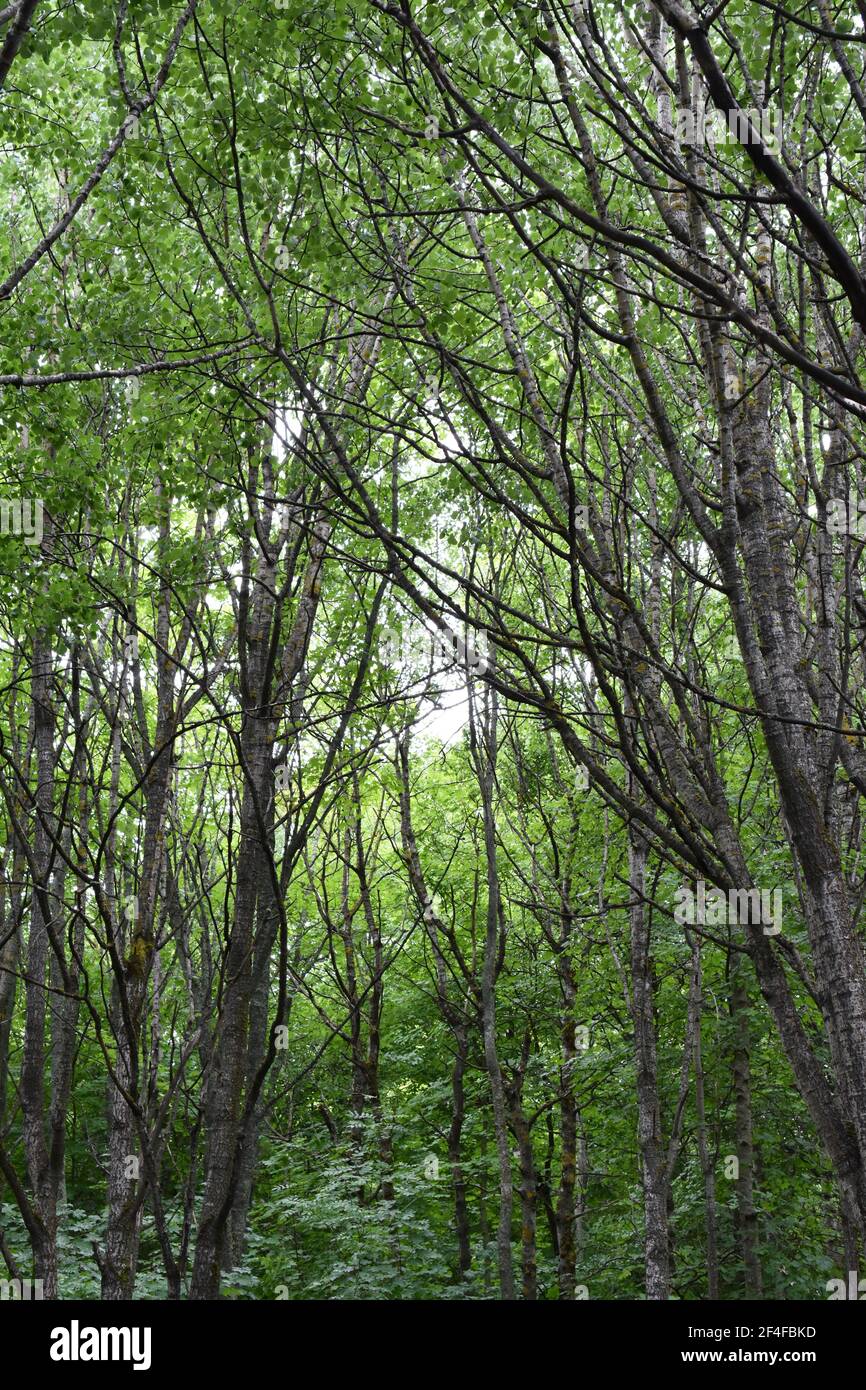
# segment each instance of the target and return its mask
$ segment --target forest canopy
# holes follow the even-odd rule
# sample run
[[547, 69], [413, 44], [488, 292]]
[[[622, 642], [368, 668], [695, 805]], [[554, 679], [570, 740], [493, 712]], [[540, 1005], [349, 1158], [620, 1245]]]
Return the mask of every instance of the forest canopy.
[[671, 0], [452, 0], [15, 0], [0, 10], [0, 1249], [4, 1289], [33, 1278], [47, 1299], [781, 1300], [855, 1296], [866, 1250], [866, 1003], [863, 832], [866, 642], [866, 4], [757, 0], [697, 5]]

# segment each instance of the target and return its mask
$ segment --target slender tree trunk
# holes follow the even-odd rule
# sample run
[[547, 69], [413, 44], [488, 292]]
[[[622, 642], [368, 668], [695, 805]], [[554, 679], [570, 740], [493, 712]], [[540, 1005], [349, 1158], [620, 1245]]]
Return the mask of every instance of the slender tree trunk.
[[701, 1035], [702, 983], [700, 943], [696, 939], [692, 947], [693, 979], [696, 1020], [693, 1057], [695, 1086], [695, 1100], [698, 1152], [704, 1180], [704, 1214], [706, 1238], [707, 1287], [708, 1299], [717, 1300], [719, 1296], [719, 1274], [716, 1183], [715, 1174], [715, 1152], [711, 1151], [708, 1139], [705, 1100], [705, 1085], [702, 1056]]
[[487, 873], [487, 909], [484, 954], [481, 983], [482, 1023], [485, 1062], [490, 1086], [495, 1141], [499, 1168], [499, 1217], [497, 1233], [497, 1253], [501, 1299], [515, 1299], [511, 1239], [513, 1189], [506, 1094], [496, 1040], [496, 985], [500, 944], [500, 904], [495, 823], [493, 809], [493, 750], [489, 743], [496, 735], [495, 698], [490, 694], [492, 708], [480, 738], [489, 745], [482, 751], [479, 745], [479, 734], [476, 720], [472, 720], [472, 739], [479, 787], [481, 791]]
[[[260, 922], [257, 928], [250, 1011], [249, 1043], [244, 1088], [249, 1090], [265, 1056], [267, 1045], [271, 979], [271, 955], [278, 927], [277, 916], [268, 893], [263, 893], [259, 901]], [[230, 1217], [226, 1268], [233, 1268], [242, 1261], [248, 1214], [252, 1199], [259, 1140], [260, 1120], [257, 1112], [251, 1119], [248, 1138], [240, 1159], [237, 1186]], [[261, 922], [262, 913], [268, 914], [269, 921]]]
[[537, 1299], [537, 1250], [536, 1246], [537, 1200], [537, 1176], [530, 1129], [518, 1094], [512, 1102], [512, 1121], [517, 1144], [520, 1174], [522, 1296], [524, 1300], [533, 1301]]
[[468, 1048], [467, 1030], [463, 1028], [456, 1035], [456, 1051], [451, 1075], [452, 1113], [448, 1136], [448, 1153], [451, 1172], [455, 1219], [455, 1233], [457, 1245], [457, 1276], [460, 1281], [465, 1279], [471, 1267], [471, 1244], [467, 1187], [462, 1160], [462, 1137], [465, 1109], [464, 1080], [467, 1062]]
[[464, 1083], [469, 1050], [469, 1030], [465, 1015], [450, 998], [448, 974], [442, 948], [444, 926], [436, 911], [425, 881], [412, 820], [409, 750], [410, 744], [409, 734], [405, 733], [398, 742], [396, 763], [400, 784], [401, 840], [411, 884], [427, 930], [433, 953], [438, 1008], [454, 1039], [455, 1053], [451, 1076], [452, 1114], [448, 1137], [448, 1149], [455, 1209], [455, 1230], [457, 1245], [457, 1279], [464, 1280], [471, 1266], [471, 1244], [467, 1187], [462, 1160], [462, 1138], [465, 1110], [465, 1092]]
[[25, 997], [25, 1029], [20, 1091], [25, 1158], [38, 1226], [33, 1245], [34, 1276], [43, 1282], [43, 1297], [57, 1299], [57, 1213], [58, 1191], [54, 1180], [59, 1167], [62, 1172], [62, 1134], [60, 1154], [50, 1152], [46, 1110], [45, 1071], [47, 985], [51, 949], [50, 936], [56, 914], [51, 895], [51, 877], [54, 770], [54, 715], [51, 696], [52, 674], [52, 652], [48, 636], [42, 631], [34, 636], [31, 684], [34, 750], [37, 783], [33, 835], [34, 882], [32, 886]]
[[649, 923], [644, 900], [647, 850], [644, 839], [633, 828], [629, 834], [629, 867], [632, 1007], [635, 1041], [638, 1113], [638, 1141], [641, 1158], [645, 1227], [645, 1275], [647, 1300], [667, 1300], [670, 1290], [670, 1241], [668, 1221], [668, 1182], [666, 1158], [662, 1135], [656, 1047]]
[[[9, 1046], [16, 995], [19, 956], [21, 948], [21, 892], [18, 886], [23, 876], [23, 857], [17, 845], [4, 856], [4, 880], [2, 886], [2, 911], [0, 915], [0, 1125], [4, 1116], [7, 1098]], [[7, 880], [6, 869], [12, 870]]]
[[744, 975], [744, 966], [738, 952], [731, 971], [731, 1009], [734, 1025], [734, 1047], [733, 1074], [734, 1078], [736, 1155], [738, 1167], [736, 1182], [739, 1235], [743, 1263], [745, 1296], [749, 1299], [760, 1299], [762, 1295], [762, 1274], [759, 1250], [758, 1218], [754, 1199], [755, 1159], [753, 1135], [748, 995]]
[[574, 1089], [574, 1072], [577, 1058], [575, 1011], [576, 987], [574, 970], [566, 949], [558, 956], [557, 965], [562, 995], [562, 1011], [560, 1035], [561, 1061], [559, 1096], [560, 1122], [560, 1182], [557, 1197], [556, 1215], [558, 1239], [558, 1271], [559, 1299], [573, 1301], [575, 1294], [576, 1272], [576, 1244], [577, 1230], [575, 1210], [577, 1163], [577, 1111]]

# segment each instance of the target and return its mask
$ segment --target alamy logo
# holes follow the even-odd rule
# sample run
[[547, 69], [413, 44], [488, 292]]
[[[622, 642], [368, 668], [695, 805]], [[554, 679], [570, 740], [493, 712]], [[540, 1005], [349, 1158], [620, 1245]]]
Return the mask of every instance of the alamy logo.
[[847, 501], [843, 498], [829, 498], [827, 505], [827, 529], [830, 534], [849, 534], [862, 538], [866, 537], [866, 500], [859, 499], [852, 493]]
[[690, 107], [676, 110], [676, 134], [679, 141], [695, 148], [712, 147], [718, 142], [738, 143], [744, 145], [762, 145], [776, 154], [780, 150], [783, 116], [781, 110], [749, 108], [734, 108], [726, 113], [715, 108], [694, 110]]
[[720, 926], [730, 923], [749, 923], [762, 925], [765, 936], [778, 935], [781, 930], [782, 908], [782, 890], [750, 889], [730, 889], [727, 894], [717, 888], [708, 888], [703, 880], [698, 880], [695, 893], [687, 885], [679, 888], [676, 894], [677, 903], [674, 910], [674, 919], [678, 924]]
[[847, 1283], [841, 1279], [830, 1279], [826, 1285], [829, 1295], [829, 1301], [866, 1301], [866, 1279], [858, 1279], [858, 1271], [848, 1271]]
[[50, 1357], [54, 1361], [132, 1361], [134, 1370], [148, 1370], [151, 1364], [151, 1328], [129, 1328], [80, 1326], [78, 1320], [72, 1320], [70, 1327], [55, 1327], [51, 1333]]
[[389, 664], [421, 665], [428, 661], [435, 664], [438, 659], [447, 665], [457, 664], [476, 676], [483, 676], [490, 668], [492, 660], [486, 631], [480, 630], [465, 640], [444, 623], [433, 634], [417, 623], [401, 634], [389, 629], [382, 630], [381, 647], [383, 660]]
[[0, 1279], [0, 1301], [21, 1301], [44, 1300], [43, 1283], [41, 1279], [32, 1280], [28, 1279], [15, 1279], [11, 1280]]
[[0, 534], [22, 536], [27, 545], [37, 545], [41, 543], [43, 535], [43, 499], [0, 499]]

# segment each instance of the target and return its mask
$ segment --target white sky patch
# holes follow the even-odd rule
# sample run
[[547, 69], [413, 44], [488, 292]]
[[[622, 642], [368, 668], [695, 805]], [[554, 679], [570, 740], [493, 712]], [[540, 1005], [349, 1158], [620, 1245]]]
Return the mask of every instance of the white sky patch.
[[426, 701], [421, 704], [429, 706], [418, 721], [417, 734], [434, 739], [445, 745], [449, 745], [459, 740], [463, 730], [467, 727], [469, 718], [469, 704], [467, 687], [462, 684], [455, 689], [443, 692], [439, 700], [435, 703]]

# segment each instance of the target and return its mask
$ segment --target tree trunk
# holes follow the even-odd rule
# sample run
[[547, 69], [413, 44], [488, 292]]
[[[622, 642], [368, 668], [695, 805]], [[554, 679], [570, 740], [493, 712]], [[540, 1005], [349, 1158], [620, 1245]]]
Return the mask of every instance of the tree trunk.
[[744, 966], [738, 952], [731, 969], [731, 1009], [734, 1025], [734, 1050], [733, 1069], [735, 1100], [735, 1125], [737, 1170], [736, 1185], [739, 1233], [744, 1275], [744, 1291], [747, 1299], [760, 1299], [762, 1295], [762, 1273], [760, 1260], [758, 1219], [754, 1198], [755, 1162], [752, 1121], [750, 1046], [748, 1014], [748, 996], [744, 975]]
[[647, 851], [645, 840], [632, 828], [629, 834], [629, 871], [632, 1011], [634, 1028], [638, 1113], [638, 1141], [641, 1160], [645, 1226], [645, 1282], [647, 1299], [667, 1300], [670, 1290], [670, 1240], [668, 1222], [668, 1181], [665, 1149], [662, 1136], [657, 1064], [649, 922], [644, 900]]

